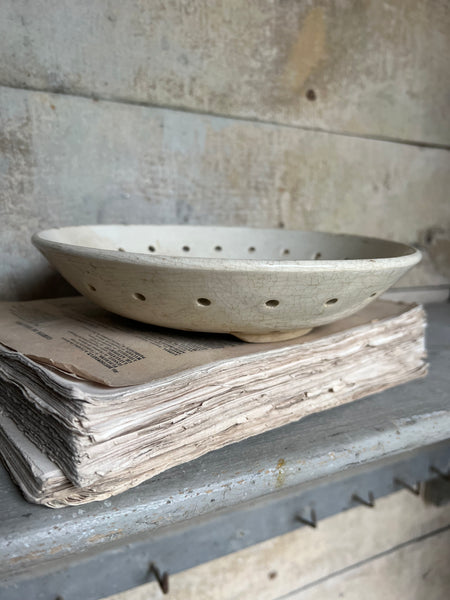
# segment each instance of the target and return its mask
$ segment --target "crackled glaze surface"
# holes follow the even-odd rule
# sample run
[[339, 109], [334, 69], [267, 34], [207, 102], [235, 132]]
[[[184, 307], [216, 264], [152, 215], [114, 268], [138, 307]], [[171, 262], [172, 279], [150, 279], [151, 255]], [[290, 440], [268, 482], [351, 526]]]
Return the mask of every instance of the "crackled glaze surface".
[[221, 227], [137, 225], [110, 225], [73, 227], [50, 230], [34, 235], [33, 242], [57, 270], [81, 293], [103, 307], [120, 315], [156, 325], [194, 331], [232, 333], [252, 343], [300, 336], [313, 328], [352, 314], [368, 304], [396, 282], [405, 272], [420, 260], [420, 252], [404, 244], [356, 236], [286, 230]]

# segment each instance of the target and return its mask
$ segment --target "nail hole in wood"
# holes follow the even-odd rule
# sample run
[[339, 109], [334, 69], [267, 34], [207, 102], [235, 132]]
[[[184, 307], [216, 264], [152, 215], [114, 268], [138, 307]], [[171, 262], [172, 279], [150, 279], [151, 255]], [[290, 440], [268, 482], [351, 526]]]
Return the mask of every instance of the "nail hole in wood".
[[209, 299], [205, 298], [198, 298], [197, 301], [198, 304], [202, 306], [207, 306], [211, 305], [211, 301]]
[[270, 300], [266, 301], [265, 305], [268, 307], [273, 308], [278, 306], [279, 305], [279, 301], [275, 299]]

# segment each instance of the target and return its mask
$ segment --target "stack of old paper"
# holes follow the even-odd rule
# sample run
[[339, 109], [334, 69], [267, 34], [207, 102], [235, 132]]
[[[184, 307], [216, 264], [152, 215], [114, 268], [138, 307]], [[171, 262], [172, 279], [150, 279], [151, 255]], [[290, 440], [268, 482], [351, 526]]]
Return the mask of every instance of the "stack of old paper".
[[82, 503], [106, 498], [129, 488], [169, 468], [226, 445], [300, 419], [306, 415], [337, 406], [426, 374], [424, 343], [425, 316], [421, 307], [378, 300], [354, 316], [314, 330], [304, 337], [277, 343], [249, 344], [226, 335], [198, 334], [163, 329], [124, 319], [101, 309], [81, 297], [0, 304], [0, 450], [6, 465], [28, 499], [51, 506]]

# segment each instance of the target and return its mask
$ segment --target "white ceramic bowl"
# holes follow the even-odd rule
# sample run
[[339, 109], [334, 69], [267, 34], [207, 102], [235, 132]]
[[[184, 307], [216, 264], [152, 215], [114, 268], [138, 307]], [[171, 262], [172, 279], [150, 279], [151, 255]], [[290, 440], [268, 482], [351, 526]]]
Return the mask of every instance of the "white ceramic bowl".
[[264, 341], [289, 338], [304, 334], [312, 328], [340, 319], [358, 311], [390, 287], [421, 258], [420, 251], [400, 243], [358, 236], [276, 229], [163, 225], [97, 225], [52, 229], [33, 235], [33, 242], [55, 268], [81, 293], [99, 305], [117, 314], [155, 325], [193, 331], [230, 333], [249, 341]]

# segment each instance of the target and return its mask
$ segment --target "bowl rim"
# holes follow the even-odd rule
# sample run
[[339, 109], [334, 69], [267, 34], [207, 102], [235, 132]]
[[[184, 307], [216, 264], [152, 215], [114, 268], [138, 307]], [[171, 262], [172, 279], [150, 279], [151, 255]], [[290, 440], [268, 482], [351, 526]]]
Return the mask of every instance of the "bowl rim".
[[[405, 243], [381, 238], [354, 234], [320, 231], [311, 231], [295, 229], [204, 225], [176, 224], [88, 224], [78, 226], [54, 227], [34, 233], [31, 238], [33, 245], [45, 254], [45, 250], [61, 252], [78, 257], [86, 257], [87, 252], [107, 262], [117, 262], [133, 265], [180, 269], [196, 269], [220, 271], [238, 271], [242, 270], [256, 272], [276, 270], [286, 272], [293, 272], [314, 270], [323, 272], [335, 271], [337, 266], [343, 271], [371, 271], [390, 268], [398, 269], [411, 267], [420, 262], [422, 255], [419, 249]], [[122, 252], [46, 239], [44, 236], [55, 231], [90, 227], [100, 228], [115, 227], [152, 227], [213, 229], [249, 231], [254, 230], [262, 232], [289, 232], [319, 234], [334, 237], [342, 237], [368, 241], [376, 243], [390, 243], [407, 253], [381, 258], [374, 258], [302, 260], [277, 259], [209, 257], [182, 255], [173, 256], [161, 254], [151, 254], [126, 251]]]

